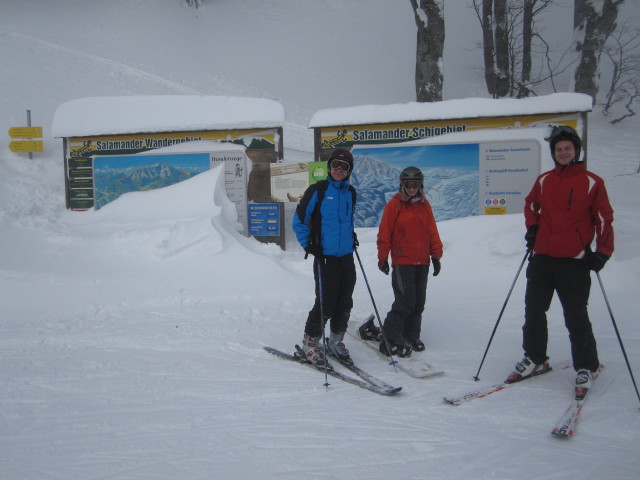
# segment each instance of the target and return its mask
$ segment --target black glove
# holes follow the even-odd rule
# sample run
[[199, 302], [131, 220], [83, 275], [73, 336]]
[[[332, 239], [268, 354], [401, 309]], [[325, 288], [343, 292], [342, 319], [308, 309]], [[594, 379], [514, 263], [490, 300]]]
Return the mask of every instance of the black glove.
[[528, 250], [532, 250], [534, 246], [537, 233], [539, 227], [540, 226], [536, 224], [529, 227], [528, 227], [527, 231], [524, 237], [526, 242], [526, 246]]
[[598, 272], [603, 268], [610, 257], [601, 253], [588, 251], [585, 257], [586, 262], [589, 269]]
[[354, 230], [353, 235], [353, 240], [354, 238], [353, 247], [355, 250], [359, 245], [359, 243], [356, 232]]
[[322, 249], [320, 245], [314, 244], [309, 244], [304, 249], [306, 253], [305, 257], [306, 259], [309, 254], [313, 256], [318, 257], [322, 256]]
[[388, 261], [386, 260], [382, 261], [381, 259], [378, 263], [378, 267], [380, 271], [384, 273], [386, 275], [388, 275], [390, 270]]
[[438, 275], [440, 273], [441, 267], [441, 263], [439, 258], [431, 257], [431, 259], [433, 266], [433, 275], [434, 277]]

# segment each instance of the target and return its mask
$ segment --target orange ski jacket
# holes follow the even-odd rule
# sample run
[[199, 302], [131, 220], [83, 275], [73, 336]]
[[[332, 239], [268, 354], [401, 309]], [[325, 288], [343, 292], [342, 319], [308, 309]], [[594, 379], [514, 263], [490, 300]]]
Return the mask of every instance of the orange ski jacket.
[[391, 255], [392, 265], [430, 265], [430, 257], [441, 258], [443, 254], [443, 248], [431, 206], [425, 197], [421, 197], [415, 201], [403, 201], [401, 193], [397, 193], [387, 204], [384, 209], [377, 237], [378, 259], [383, 262], [388, 259], [389, 252]]

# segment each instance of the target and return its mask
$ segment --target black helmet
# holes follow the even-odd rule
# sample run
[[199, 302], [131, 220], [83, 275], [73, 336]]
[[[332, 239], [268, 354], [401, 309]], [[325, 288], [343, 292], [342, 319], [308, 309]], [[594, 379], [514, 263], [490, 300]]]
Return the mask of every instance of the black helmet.
[[411, 181], [409, 180], [419, 181], [422, 188], [423, 179], [424, 181], [424, 176], [422, 172], [419, 168], [412, 166], [406, 168], [401, 172], [400, 177], [400, 182], [401, 186], [404, 181]]
[[547, 139], [550, 143], [551, 155], [555, 163], [555, 145], [562, 140], [567, 140], [573, 143], [576, 153], [576, 157], [571, 163], [577, 162], [580, 157], [582, 142], [576, 131], [571, 127], [563, 125], [554, 126], [550, 135]]
[[332, 151], [328, 159], [328, 164], [327, 166], [330, 171], [331, 165], [331, 161], [335, 159], [343, 161], [349, 163], [349, 173], [348, 171], [349, 177], [353, 170], [353, 166], [354, 162], [353, 156], [349, 150], [343, 148], [339, 148], [333, 151]]

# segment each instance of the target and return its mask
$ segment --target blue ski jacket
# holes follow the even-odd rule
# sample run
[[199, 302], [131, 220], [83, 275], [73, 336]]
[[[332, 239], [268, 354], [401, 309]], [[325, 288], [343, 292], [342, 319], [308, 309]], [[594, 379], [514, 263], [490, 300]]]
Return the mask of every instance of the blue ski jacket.
[[[312, 239], [314, 221], [319, 227], [319, 239], [324, 255], [339, 257], [354, 253], [354, 202], [348, 179], [338, 182], [328, 176], [326, 180], [312, 185], [306, 190], [296, 210], [293, 220], [293, 229], [298, 241], [303, 248], [317, 241]], [[316, 213], [316, 206], [320, 200], [319, 219], [315, 217]], [[326, 185], [323, 196], [319, 190]]]

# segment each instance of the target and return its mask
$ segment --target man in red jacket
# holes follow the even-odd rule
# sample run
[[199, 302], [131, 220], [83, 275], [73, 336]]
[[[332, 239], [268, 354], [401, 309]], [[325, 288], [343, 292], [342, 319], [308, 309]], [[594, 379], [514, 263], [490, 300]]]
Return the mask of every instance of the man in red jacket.
[[[523, 328], [523, 346], [525, 357], [506, 381], [518, 381], [548, 366], [546, 353], [548, 336], [546, 315], [555, 290], [562, 305], [571, 344], [573, 366], [577, 373], [576, 386], [583, 395], [593, 382], [593, 373], [600, 367], [596, 344], [588, 314], [587, 307], [591, 284], [590, 270], [598, 271], [602, 269], [614, 250], [613, 213], [603, 180], [585, 169], [584, 163], [579, 161], [582, 142], [575, 130], [566, 126], [554, 127], [549, 139], [552, 158], [556, 164], [555, 168], [540, 175], [526, 199], [524, 212], [527, 231], [525, 238], [528, 250], [532, 252], [527, 270], [527, 283], [525, 297], [525, 322]], [[590, 248], [594, 237], [596, 241], [595, 252]]]

